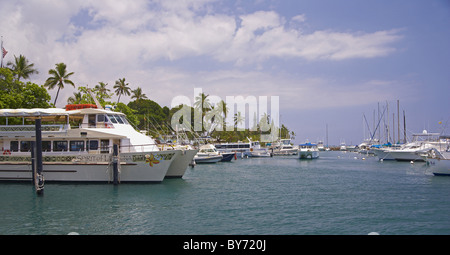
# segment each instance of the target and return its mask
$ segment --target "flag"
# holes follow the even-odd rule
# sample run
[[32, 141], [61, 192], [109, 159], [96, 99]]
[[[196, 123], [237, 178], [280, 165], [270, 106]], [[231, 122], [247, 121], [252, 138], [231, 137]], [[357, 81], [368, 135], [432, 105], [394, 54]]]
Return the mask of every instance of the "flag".
[[9, 51], [6, 51], [2, 46], [2, 52], [4, 58], [8, 52]]

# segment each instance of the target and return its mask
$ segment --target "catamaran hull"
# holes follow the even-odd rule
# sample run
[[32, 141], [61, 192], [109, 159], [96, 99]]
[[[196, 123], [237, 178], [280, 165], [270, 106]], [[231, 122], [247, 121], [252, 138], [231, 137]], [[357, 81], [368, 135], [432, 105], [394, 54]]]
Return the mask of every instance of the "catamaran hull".
[[302, 159], [315, 159], [319, 157], [319, 151], [300, 151], [299, 154], [299, 158]]
[[405, 151], [400, 150], [396, 151], [391, 151], [390, 154], [391, 157], [398, 161], [421, 161], [423, 162], [424, 160], [420, 155], [416, 154], [416, 151]]
[[274, 150], [273, 152], [273, 156], [286, 156], [297, 155], [298, 153], [298, 149], [289, 149], [285, 150]]
[[[110, 162], [110, 154], [99, 154], [95, 155], [87, 154], [81, 155], [43, 156], [43, 175], [46, 182], [113, 182], [113, 166]], [[119, 160], [119, 182], [162, 182], [172, 162], [176, 157], [176, 152], [171, 152], [162, 151], [156, 152], [121, 153]], [[20, 162], [21, 159], [29, 159], [29, 157], [0, 156], [0, 181], [32, 181], [32, 169], [30, 161], [24, 161]], [[107, 161], [101, 159], [108, 159]]]
[[450, 159], [429, 159], [431, 158], [427, 159], [428, 164], [431, 168], [432, 173], [437, 176], [450, 176]]
[[183, 150], [181, 151], [177, 151], [177, 153], [176, 157], [170, 166], [167, 172], [165, 177], [168, 178], [180, 178], [184, 175], [187, 168], [192, 161], [195, 155], [197, 154], [198, 150]]

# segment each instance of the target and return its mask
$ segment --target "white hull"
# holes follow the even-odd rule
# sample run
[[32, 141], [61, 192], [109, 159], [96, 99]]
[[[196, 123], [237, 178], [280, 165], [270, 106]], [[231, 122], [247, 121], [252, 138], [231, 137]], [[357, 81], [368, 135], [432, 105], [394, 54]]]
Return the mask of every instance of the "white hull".
[[280, 150], [274, 150], [273, 153], [274, 156], [280, 156], [293, 155], [297, 155], [298, 153], [298, 149], [282, 149]]
[[198, 150], [184, 150], [180, 151], [176, 151], [179, 152], [177, 156], [172, 163], [169, 168], [167, 172], [165, 177], [168, 178], [180, 178], [184, 175], [187, 168], [192, 161]]
[[450, 176], [450, 159], [432, 159], [428, 158], [427, 161], [430, 167], [433, 174], [438, 176], [441, 175], [446, 175]]
[[378, 160], [395, 160], [395, 158], [390, 154], [391, 150], [387, 149], [372, 149], [373, 153], [380, 159]]
[[194, 159], [196, 163], [216, 163], [222, 160], [223, 156], [221, 155], [214, 155], [210, 156], [195, 156]]
[[263, 150], [259, 149], [261, 150], [255, 150], [250, 153], [250, 156], [253, 157], [270, 157], [271, 155], [267, 150]]
[[398, 161], [424, 161], [424, 160], [421, 156], [416, 153], [419, 150], [394, 150], [389, 152], [392, 158], [393, 158]]
[[301, 150], [299, 152], [299, 158], [302, 159], [315, 159], [319, 157], [319, 151], [313, 151], [307, 150], [309, 151]]
[[[112, 182], [113, 169], [109, 154], [99, 154], [93, 155], [89, 154], [75, 155], [47, 156], [44, 153], [43, 160], [43, 175], [46, 182]], [[158, 151], [156, 152], [147, 152], [125, 153], [120, 153], [119, 182], [159, 182], [163, 181], [169, 167], [176, 156], [175, 151]], [[5, 181], [31, 181], [32, 177], [31, 165], [29, 156], [1, 156], [0, 161], [0, 180]]]

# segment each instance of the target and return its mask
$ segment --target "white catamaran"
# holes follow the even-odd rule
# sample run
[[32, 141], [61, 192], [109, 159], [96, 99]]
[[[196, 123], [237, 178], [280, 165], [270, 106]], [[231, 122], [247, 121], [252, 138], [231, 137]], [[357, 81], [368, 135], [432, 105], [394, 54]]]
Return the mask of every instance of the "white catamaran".
[[[67, 105], [65, 109], [58, 108], [38, 109], [0, 109], [0, 116], [0, 177], [0, 181], [26, 181], [32, 179], [31, 155], [32, 143], [35, 139], [35, 133], [34, 118], [41, 118], [42, 124], [42, 149], [43, 173], [45, 181], [102, 182], [112, 182], [112, 164], [113, 160], [112, 149], [113, 145], [119, 145], [118, 165], [120, 182], [161, 182], [166, 177], [181, 177], [197, 151], [167, 150], [163, 151], [159, 149], [152, 138], [138, 132], [131, 126], [123, 113], [96, 108], [96, 105], [88, 105]], [[7, 122], [16, 124], [20, 120], [22, 125], [11, 125]]]

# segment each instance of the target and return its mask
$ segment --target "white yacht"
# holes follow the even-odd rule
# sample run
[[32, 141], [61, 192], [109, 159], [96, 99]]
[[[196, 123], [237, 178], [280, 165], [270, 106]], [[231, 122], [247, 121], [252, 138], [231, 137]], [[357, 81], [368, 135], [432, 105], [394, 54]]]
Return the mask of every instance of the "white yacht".
[[347, 148], [345, 142], [341, 142], [340, 145], [340, 151], [347, 151]]
[[242, 158], [251, 156], [251, 154], [250, 150], [252, 147], [252, 143], [250, 142], [238, 142], [236, 143], [224, 143], [216, 144], [214, 145], [217, 150], [222, 153], [235, 153], [237, 157]]
[[195, 156], [194, 159], [196, 163], [215, 163], [220, 161], [224, 158], [223, 157], [217, 150], [214, 145], [210, 144], [208, 144], [200, 146], [199, 150]]
[[291, 140], [289, 139], [280, 139], [280, 141], [277, 145], [273, 146], [273, 152], [272, 152], [274, 156], [297, 155], [298, 153], [298, 148], [296, 148], [291, 144]]
[[218, 151], [222, 153], [230, 153], [232, 152], [236, 154], [236, 156], [241, 158], [248, 157], [270, 157], [271, 155], [267, 148], [262, 148], [259, 141], [253, 141], [252, 142], [250, 138], [247, 138], [248, 142], [226, 143], [216, 144], [214, 145], [217, 150]]
[[250, 156], [253, 157], [270, 157], [271, 155], [267, 148], [262, 148], [260, 142], [258, 141], [251, 141], [250, 138], [247, 138], [249, 141], [251, 145], [250, 152]]
[[317, 142], [319, 151], [325, 151], [325, 147], [323, 141], [321, 141], [321, 140]]
[[444, 151], [448, 149], [449, 145], [449, 139], [440, 139], [440, 133], [429, 133], [425, 130], [421, 133], [413, 134], [413, 141], [409, 143], [403, 145], [399, 148], [389, 148], [383, 151], [386, 153], [389, 153], [390, 157], [398, 161], [426, 161], [420, 155], [434, 148], [440, 151]]
[[431, 149], [427, 154], [423, 156], [427, 163], [430, 167], [433, 174], [437, 176], [450, 176], [450, 150], [448, 150], [441, 152], [435, 149]]
[[[180, 150], [160, 151], [152, 138], [138, 132], [131, 126], [123, 113], [96, 108], [96, 105], [69, 105], [64, 109], [59, 108], [37, 109], [0, 109], [0, 143], [2, 150], [0, 158], [0, 180], [23, 181], [31, 180], [32, 176], [31, 161], [31, 145], [35, 138], [35, 132], [34, 119], [41, 118], [42, 124], [42, 145], [43, 173], [45, 181], [98, 182], [112, 182], [112, 164], [113, 160], [118, 160], [119, 182], [162, 182], [169, 170], [177, 171], [179, 176], [183, 174], [188, 165], [182, 165], [175, 159], [184, 152]], [[119, 155], [116, 159], [112, 155], [112, 145], [119, 145]]]
[[319, 151], [317, 145], [318, 144], [313, 144], [309, 142], [305, 142], [307, 143], [301, 144], [299, 146], [299, 158], [302, 159], [315, 159], [319, 157]]

